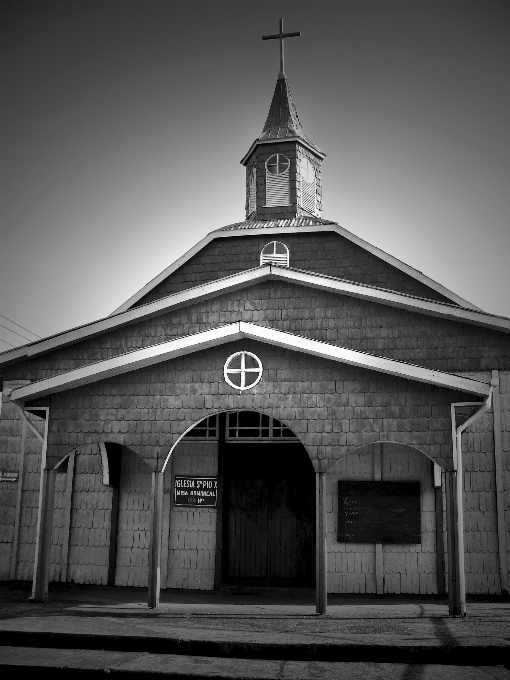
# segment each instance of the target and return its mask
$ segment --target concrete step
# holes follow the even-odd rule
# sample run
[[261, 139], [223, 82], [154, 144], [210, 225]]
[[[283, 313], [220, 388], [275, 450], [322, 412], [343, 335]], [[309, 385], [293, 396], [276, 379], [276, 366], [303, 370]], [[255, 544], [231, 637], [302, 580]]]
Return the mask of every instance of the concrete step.
[[383, 663], [463, 665], [468, 666], [496, 666], [510, 663], [510, 645], [508, 641], [494, 638], [471, 638], [462, 644], [442, 643], [428, 639], [398, 638], [391, 636], [368, 640], [350, 638], [346, 640], [329, 643], [280, 641], [274, 642], [255, 640], [248, 638], [228, 639], [224, 636], [214, 639], [187, 638], [168, 635], [162, 636], [111, 633], [105, 634], [11, 630], [3, 629], [2, 634], [2, 644], [14, 648], [19, 648], [22, 656], [21, 648], [38, 648], [42, 649], [122, 652], [138, 654], [175, 655], [218, 658], [318, 662], [362, 662], [368, 659], [372, 662]]
[[510, 672], [501, 666], [460, 666], [429, 664], [414, 665], [399, 663], [376, 663], [369, 657], [362, 662], [333, 662], [249, 659], [165, 654], [155, 654], [133, 651], [96, 650], [93, 654], [88, 650], [2, 646], [0, 650], [0, 669], [3, 680], [18, 678], [23, 674], [31, 671], [40, 675], [45, 668], [50, 672], [52, 680], [78, 680], [82, 678], [101, 678], [108, 674], [123, 674], [140, 679], [146, 678], [167, 677], [176, 680], [192, 679], [203, 680], [318, 680], [379, 680], [386, 677], [395, 680], [485, 680], [508, 680]]

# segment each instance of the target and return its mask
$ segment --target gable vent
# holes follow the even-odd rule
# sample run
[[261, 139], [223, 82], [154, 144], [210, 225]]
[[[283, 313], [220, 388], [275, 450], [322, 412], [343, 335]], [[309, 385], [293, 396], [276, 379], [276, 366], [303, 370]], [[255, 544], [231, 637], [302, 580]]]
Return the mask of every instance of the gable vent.
[[288, 267], [289, 265], [289, 251], [286, 245], [280, 242], [274, 241], [265, 245], [261, 252], [260, 259], [260, 265], [271, 264]]

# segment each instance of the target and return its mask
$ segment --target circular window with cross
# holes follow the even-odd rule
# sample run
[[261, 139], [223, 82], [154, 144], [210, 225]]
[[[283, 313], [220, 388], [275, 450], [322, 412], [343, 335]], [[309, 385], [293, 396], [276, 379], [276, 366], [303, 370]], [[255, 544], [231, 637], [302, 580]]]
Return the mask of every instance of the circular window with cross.
[[290, 162], [288, 158], [282, 154], [278, 153], [270, 156], [266, 162], [266, 168], [268, 172], [273, 175], [281, 175], [288, 171], [290, 166]]
[[251, 352], [241, 351], [230, 356], [225, 363], [224, 368], [224, 377], [226, 382], [231, 386], [239, 390], [246, 390], [254, 387], [261, 380], [263, 369], [262, 364], [259, 358]]

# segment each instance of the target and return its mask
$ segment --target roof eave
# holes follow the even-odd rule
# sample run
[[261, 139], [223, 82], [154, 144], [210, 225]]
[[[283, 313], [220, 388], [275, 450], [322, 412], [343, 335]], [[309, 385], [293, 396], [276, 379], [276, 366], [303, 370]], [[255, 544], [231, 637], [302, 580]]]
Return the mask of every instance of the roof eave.
[[472, 394], [487, 396], [490, 392], [490, 384], [461, 376], [441, 372], [349, 349], [246, 322], [236, 322], [219, 328], [175, 339], [82, 367], [13, 390], [8, 395], [11, 401], [23, 406], [26, 402], [52, 394], [65, 391], [176, 358], [199, 351], [244, 338], [250, 339], [346, 364], [436, 386]]
[[245, 166], [250, 157], [257, 146], [267, 144], [274, 144], [292, 142], [297, 142], [303, 145], [322, 160], [326, 157], [325, 153], [317, 147], [309, 142], [298, 136], [294, 136], [290, 137], [264, 140], [256, 139], [252, 144], [249, 150], [241, 160], [240, 163]]

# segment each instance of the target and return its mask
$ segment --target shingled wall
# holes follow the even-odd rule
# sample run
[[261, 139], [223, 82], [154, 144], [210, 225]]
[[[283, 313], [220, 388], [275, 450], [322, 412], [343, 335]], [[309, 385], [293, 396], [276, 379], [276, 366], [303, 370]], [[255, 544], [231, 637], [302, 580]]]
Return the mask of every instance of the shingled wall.
[[430, 368], [450, 372], [493, 370], [510, 370], [510, 342], [508, 334], [465, 323], [434, 317], [352, 297], [316, 291], [306, 287], [277, 281], [270, 281], [194, 304], [182, 309], [138, 322], [4, 369], [5, 379], [43, 379], [94, 362], [110, 358], [137, 349], [238, 321], [250, 322], [336, 345]]
[[[286, 422], [317, 455], [323, 455], [335, 441], [342, 443], [332, 456], [348, 453], [338, 461], [329, 478], [329, 567], [331, 592], [357, 592], [364, 587], [372, 591], [375, 576], [373, 547], [340, 546], [334, 539], [336, 515], [334, 487], [338, 474], [347, 479], [360, 474], [372, 475], [371, 460], [361, 461], [362, 452], [352, 450], [367, 441], [392, 440], [410, 444], [431, 439], [446, 440], [440, 451], [450, 453], [448, 408], [451, 400], [464, 400], [466, 396], [339, 365], [341, 375], [331, 371], [331, 363], [253, 342], [250, 347], [261, 356], [269, 378], [278, 381], [289, 370], [288, 359], [296, 359], [303, 374], [293, 390], [287, 379], [274, 398], [269, 396], [276, 383], [271, 381], [256, 394], [238, 396], [220, 380], [209, 383], [206, 394], [189, 394], [194, 390], [183, 390], [186, 380], [199, 381], [215, 369], [205, 353], [181, 359], [173, 377], [180, 376], [180, 384], [171, 381], [170, 363], [155, 367], [168, 382], [155, 384], [166, 400], [173, 398], [176, 410], [161, 403], [156, 415], [162, 425], [155, 427], [147, 406], [159, 396], [144, 393], [148, 382], [104, 381], [101, 389], [83, 388], [59, 396], [76, 414], [77, 420], [62, 420], [51, 430], [64, 431], [77, 442], [79, 430], [86, 439], [141, 441], [137, 451], [143, 455], [161, 453], [181, 432], [208, 413], [211, 402], [232, 409], [261, 409]], [[465, 474], [464, 487], [467, 591], [471, 593], [500, 593], [492, 412], [463, 434]], [[85, 583], [105, 583], [105, 547], [109, 539], [108, 495], [112, 490], [103, 486], [98, 449], [88, 444], [79, 450], [73, 505], [68, 580]], [[172, 476], [165, 474], [165, 515], [168, 519], [163, 531], [163, 583], [170, 587], [209, 588], [213, 581], [215, 510], [171, 509]], [[149, 537], [148, 470], [139, 457], [124, 450], [116, 584], [146, 586], [147, 550]], [[421, 592], [435, 592], [432, 523], [425, 518], [426, 533], [420, 549], [403, 551], [385, 546], [385, 592], [408, 592], [417, 577]], [[30, 579], [32, 575], [40, 459], [40, 442], [30, 435], [24, 469], [20, 541], [15, 578]], [[204, 443], [181, 441], [168, 470], [181, 474], [216, 474], [215, 451], [204, 452]], [[0, 441], [3, 469], [15, 469], [19, 455], [21, 425], [17, 407], [7, 402], [4, 406]], [[12, 483], [3, 482], [3, 513], [2, 578], [9, 578], [15, 491]], [[500, 375], [505, 489], [510, 481], [510, 373]], [[55, 500], [51, 579], [61, 580], [60, 552], [63, 544], [61, 513], [64, 475], [58, 476]], [[430, 461], [420, 454], [410, 454], [417, 459], [408, 472], [398, 467], [398, 474], [424, 475], [425, 492], [422, 512], [431, 513], [430, 503], [425, 497], [430, 484]], [[235, 347], [227, 346], [214, 350], [219, 365]], [[414, 560], [418, 576], [407, 577], [407, 560]], [[163, 447], [151, 443], [158, 431], [165, 430]], [[510, 504], [505, 496], [504, 503], [507, 532], [510, 528]], [[304, 394], [304, 390], [318, 389], [315, 403]], [[397, 471], [389, 458], [383, 475]], [[151, 371], [146, 369], [137, 375], [151, 382]], [[108, 410], [100, 409], [99, 399], [112, 403]], [[59, 447], [61, 456], [73, 447], [68, 444]], [[338, 401], [328, 388], [341, 390]], [[90, 428], [90, 416], [99, 418], [94, 428]], [[60, 416], [55, 403], [51, 416]], [[470, 375], [485, 380], [489, 374]], [[415, 431], [406, 430], [412, 421]]]
[[[162, 463], [162, 457], [178, 436], [197, 421], [213, 411], [239, 409], [267, 411], [288, 425], [302, 439], [312, 458], [326, 459], [343, 453], [348, 449], [377, 439], [381, 433], [397, 441], [420, 446], [444, 465], [451, 457], [449, 422], [449, 404], [465, 396], [448, 390], [345, 365], [252, 341], [239, 341], [101, 381], [52, 396], [48, 455], [55, 462], [72, 448], [97, 441], [111, 441], [126, 445], [141, 453], [151, 467]], [[266, 369], [262, 381], [248, 393], [240, 395], [223, 380], [223, 365], [229, 354], [240, 349], [254, 351], [259, 355]]]
[[215, 239], [206, 246], [150, 292], [140, 299], [134, 306], [138, 306], [190, 287], [259, 266], [261, 249], [270, 241], [278, 240], [286, 244], [290, 251], [290, 267], [376, 286], [444, 302], [452, 302], [449, 299], [379, 258], [335, 232], [312, 233], [264, 234], [262, 230], [260, 234], [238, 237], [223, 237]]
[[[409, 447], [387, 443], [382, 446], [381, 463], [381, 480], [388, 481], [420, 482], [421, 524], [421, 544], [398, 545], [386, 544], [382, 546], [381, 592], [390, 594], [411, 593], [434, 594], [438, 592], [437, 584], [436, 536], [434, 494], [432, 483], [432, 463], [426, 456]], [[374, 455], [373, 446], [365, 446], [348, 453], [328, 472], [327, 489], [327, 507], [328, 593], [376, 593], [376, 546], [372, 544], [343, 543], [337, 541], [338, 505], [337, 481], [370, 481], [374, 479]]]

